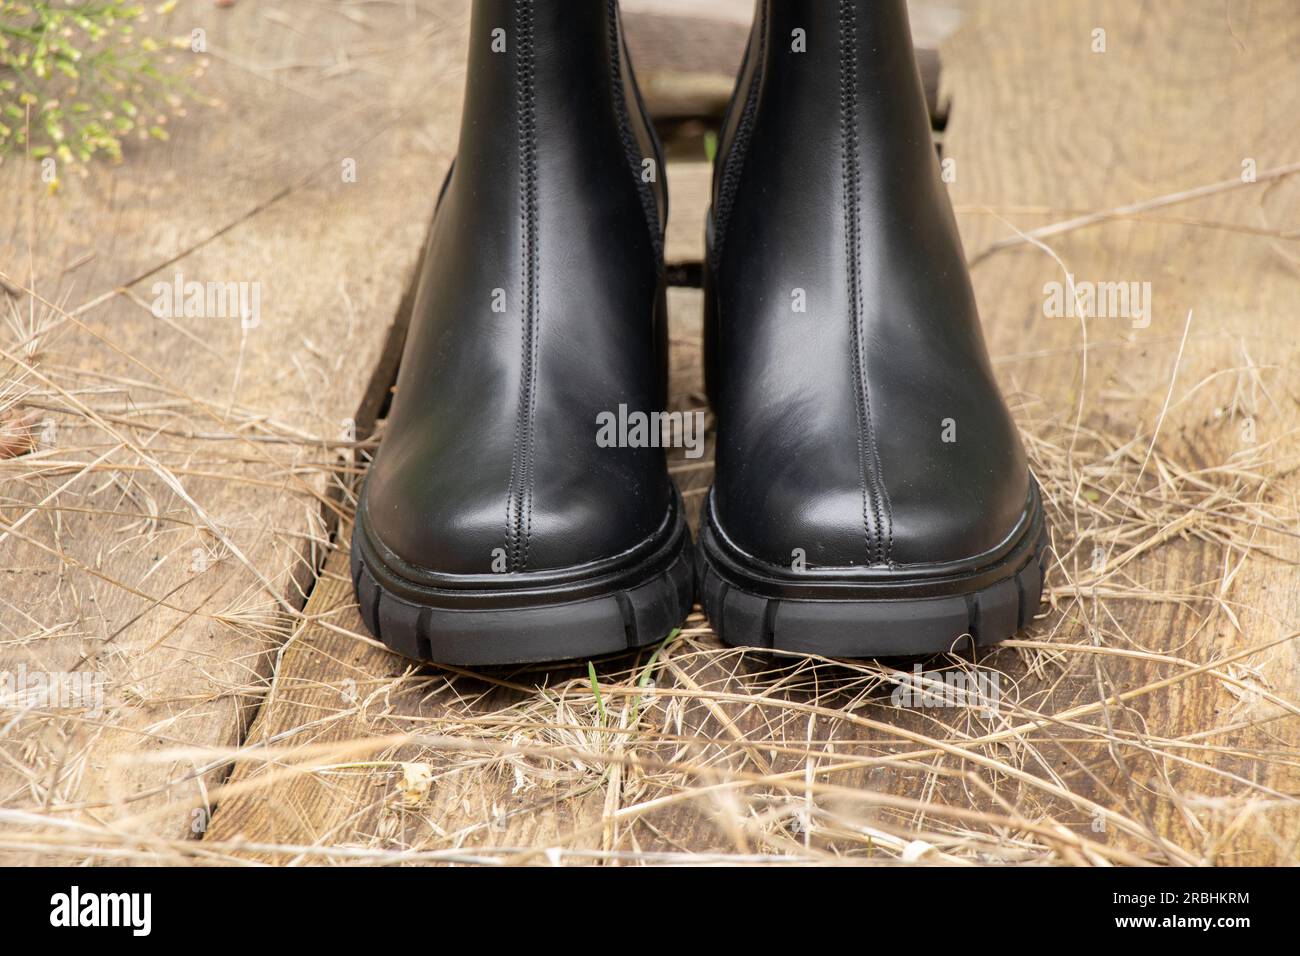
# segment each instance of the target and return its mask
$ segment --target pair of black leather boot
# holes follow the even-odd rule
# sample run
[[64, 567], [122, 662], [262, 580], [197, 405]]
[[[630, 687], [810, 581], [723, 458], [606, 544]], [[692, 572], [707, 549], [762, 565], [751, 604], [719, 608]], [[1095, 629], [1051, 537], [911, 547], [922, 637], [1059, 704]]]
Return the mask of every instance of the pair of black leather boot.
[[352, 571], [363, 618], [378, 638], [407, 656], [452, 664], [502, 664], [600, 655], [657, 642], [685, 619], [698, 593], [717, 633], [729, 644], [849, 657], [910, 655], [1005, 639], [1026, 622], [1038, 603], [1045, 547], [1042, 507], [1017, 434], [991, 373], [955, 222], [938, 169], [903, 0], [759, 0], [742, 71], [721, 136], [707, 236], [705, 342], [707, 386], [717, 423], [716, 471], [695, 550], [660, 447], [643, 433], [612, 447], [597, 440], [598, 424], [610, 414], [660, 411], [666, 403], [667, 352], [663, 235], [667, 212], [663, 159], [631, 71], [615, 1], [475, 0], [458, 156], [438, 204], [386, 434], [363, 489], [353, 538]]

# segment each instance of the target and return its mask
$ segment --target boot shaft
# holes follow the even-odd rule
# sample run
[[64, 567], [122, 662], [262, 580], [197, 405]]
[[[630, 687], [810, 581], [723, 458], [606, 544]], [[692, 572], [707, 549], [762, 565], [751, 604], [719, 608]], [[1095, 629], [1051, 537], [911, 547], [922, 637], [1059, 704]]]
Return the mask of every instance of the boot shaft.
[[[649, 412], [663, 407], [666, 389], [666, 325], [662, 289], [663, 180], [657, 148], [639, 102], [622, 39], [616, 0], [475, 0], [471, 18], [466, 90], [457, 155], [431, 230], [383, 446], [366, 482], [374, 535], [409, 563], [444, 573], [480, 575], [500, 552], [506, 574], [565, 568], [626, 551], [653, 534], [664, 522], [672, 495], [661, 448], [596, 446], [598, 416], [625, 407]], [[616, 490], [638, 489], [632, 503]]]
[[839, 189], [844, 165], [850, 165], [865, 197], [886, 197], [906, 187], [912, 207], [947, 203], [934, 152], [923, 85], [916, 65], [905, 0], [757, 0], [754, 19], [741, 72], [723, 125], [713, 196], [714, 254], [720, 249], [755, 137], [783, 143], [780, 157], [749, 175], [764, 176], [770, 189], [785, 181], [813, 180], [827, 190]]
[[666, 196], [657, 141], [642, 106], [623, 39], [617, 0], [571, 0], [561, 3], [532, 0], [475, 0], [472, 11], [465, 95], [455, 173], [471, 190], [498, 189], [512, 180], [521, 183], [521, 216], [537, 197], [532, 190], [582, 195], [584, 183], [621, 159], [627, 168], [619, 170], [627, 189], [642, 205], [658, 251], [665, 217]]
[[[1024, 512], [1028, 485], [1023, 452], [991, 371], [956, 222], [937, 161], [903, 0], [760, 0], [741, 78], [727, 119], [715, 185], [705, 326], [705, 350], [718, 433], [713, 504], [719, 521], [748, 553], [781, 564], [796, 547], [805, 550], [810, 565], [880, 567], [963, 559], [995, 548]], [[946, 420], [964, 429], [959, 445], [946, 443], [938, 431]]]

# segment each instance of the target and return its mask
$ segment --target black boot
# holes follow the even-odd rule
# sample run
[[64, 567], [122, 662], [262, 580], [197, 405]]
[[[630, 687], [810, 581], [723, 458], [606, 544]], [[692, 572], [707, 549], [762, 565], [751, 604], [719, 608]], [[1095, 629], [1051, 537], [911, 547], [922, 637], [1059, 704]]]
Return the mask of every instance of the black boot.
[[664, 408], [667, 346], [661, 247], [666, 206], [661, 160], [626, 58], [615, 1], [549, 2], [476, 0], [473, 7], [467, 87], [458, 152], [438, 207], [385, 437], [360, 497], [351, 566], [363, 618], [376, 636], [406, 656], [457, 664], [497, 664], [606, 654], [660, 640], [688, 614], [692, 597], [689, 537], [660, 447], [598, 448], [598, 416], [626, 407], [648, 413]]
[[726, 642], [845, 657], [923, 654], [959, 646], [965, 633], [982, 644], [1008, 638], [1033, 615], [1039, 599], [1045, 541], [1042, 507], [1015, 427], [995, 384], [951, 207], [935, 156], [903, 0], [760, 0], [744, 67], [723, 133], [710, 220], [706, 339], [710, 394], [718, 419], [716, 475], [701, 533], [701, 591], [713, 626]]

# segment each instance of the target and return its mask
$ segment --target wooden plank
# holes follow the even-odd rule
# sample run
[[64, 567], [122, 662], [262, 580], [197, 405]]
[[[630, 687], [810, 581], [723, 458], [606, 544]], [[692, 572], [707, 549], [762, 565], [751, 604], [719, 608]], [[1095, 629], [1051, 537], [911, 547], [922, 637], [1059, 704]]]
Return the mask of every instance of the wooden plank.
[[[996, 366], [1050, 501], [1056, 559], [1041, 619], [1017, 641], [977, 662], [1002, 677], [999, 712], [893, 706], [894, 671], [879, 666], [777, 661], [721, 649], [698, 619], [654, 658], [597, 662], [598, 697], [581, 668], [469, 675], [432, 667], [395, 679], [394, 659], [355, 652], [358, 626], [343, 588], [314, 594], [311, 612], [340, 626], [302, 632], [277, 675], [277, 706], [267, 708], [251, 740], [282, 748], [326, 733], [310, 721], [324, 714], [330, 738], [381, 763], [357, 780], [283, 752], [272, 762], [251, 748], [205, 845], [211, 853], [245, 853], [252, 840], [267, 859], [445, 859], [448, 853], [509, 860], [666, 859], [685, 852], [827, 860], [1294, 863], [1300, 839], [1296, 640], [1300, 614], [1294, 581], [1298, 348], [1289, 330], [1298, 285], [1293, 221], [1300, 177], [1267, 174], [1300, 158], [1298, 71], [1281, 2], [1231, 10], [1207, 1], [1166, 10], [1113, 2], [1057, 4], [1013, 1], [976, 8], [945, 50], [945, 78], [955, 103], [944, 152], [957, 163], [953, 191]], [[1053, 318], [1044, 313], [1044, 286], [1063, 270], [1040, 246], [997, 246], [1021, 229], [1237, 178], [1250, 157], [1262, 179], [1043, 239], [1081, 281], [1152, 282], [1152, 320]], [[676, 291], [673, 298], [673, 404], [691, 408], [698, 394], [698, 292]], [[400, 767], [383, 761], [429, 764], [429, 793], [405, 802]], [[365, 708], [341, 708], [328, 696], [346, 676], [372, 689]], [[691, 492], [707, 486], [709, 469], [677, 460], [674, 475]], [[703, 209], [674, 195], [674, 216], [700, 219]], [[1096, 27], [1106, 29], [1106, 53], [1090, 49]]]
[[[747, 0], [701, 5], [668, 0], [626, 0], [621, 4], [629, 48], [644, 101], [659, 122], [706, 118], [719, 122], [725, 111], [742, 61], [755, 4]], [[941, 0], [914, 0], [909, 5], [917, 58], [931, 112], [937, 126], [942, 127], [946, 106], [939, 97], [939, 45], [958, 27], [964, 14], [964, 3]]]
[[[1052, 591], [1058, 614], [1030, 637], [1147, 657], [1064, 654], [1057, 682], [1040, 690], [1045, 713], [1182, 675], [1179, 682], [1089, 719], [1112, 723], [1128, 744], [1101, 750], [1096, 730], [1083, 764], [1064, 779], [1200, 861], [1223, 863], [1295, 862], [1299, 835], [1297, 753], [1300, 603], [1295, 590], [1297, 351], [1291, 308], [1300, 290], [1293, 220], [1300, 184], [1296, 176], [1242, 183], [1243, 161], [1267, 171], [1300, 160], [1300, 129], [1288, 119], [1300, 105], [1300, 64], [1295, 55], [1291, 4], [1267, 1], [1247, 9], [1202, 2], [1155, 10], [1120, 3], [1008, 4], [1013, 10], [978, 8], [944, 53], [954, 107], [944, 146], [957, 171], [953, 191], [999, 376], [1017, 403], [1042, 475], [1050, 476], [1058, 560]], [[1062, 264], [1080, 281], [1150, 283], [1150, 318], [1052, 318], [1044, 315], [1044, 285], [1064, 278]], [[1028, 243], [993, 251], [1019, 229], [1226, 181], [1230, 185], [1203, 198], [1041, 239], [1057, 257]], [[1149, 658], [1159, 653], [1202, 666], [1242, 655], [1217, 677]], [[1002, 653], [1022, 666], [1043, 664], [1045, 653], [1030, 648]], [[1169, 855], [1154, 839], [1147, 842], [1156, 859]]]
[[[480, 759], [463, 760], [457, 751], [440, 760], [418, 745], [384, 743], [397, 734], [441, 734], [457, 712], [492, 713], [517, 701], [510, 682], [427, 671], [369, 641], [356, 609], [348, 576], [346, 549], [332, 553], [306, 608], [307, 622], [288, 644], [278, 669], [274, 690], [252, 726], [244, 758], [229, 779], [230, 799], [221, 799], [204, 842], [205, 847], [266, 862], [292, 862], [305, 858], [301, 849], [279, 852], [241, 850], [246, 843], [302, 848], [392, 842], [404, 831], [422, 829], [421, 818], [408, 811], [403, 793], [403, 761], [427, 763], [435, 782], [430, 826], [456, 847], [479, 832], [505, 831], [526, 840], [560, 831], [572, 818], [550, 801], [522, 804], [505, 789], [485, 788]], [[326, 748], [324, 761], [315, 751], [305, 755], [300, 748]], [[459, 817], [459, 836], [445, 829]]]
[[[204, 826], [205, 793], [227, 775], [219, 749], [239, 743], [267, 685], [275, 651], [291, 628], [323, 550], [349, 466], [348, 420], [376, 412], [379, 401], [366, 393], [412, 275], [441, 177], [453, 152], [463, 66], [465, 5], [444, 0], [331, 14], [314, 3], [290, 0], [273, 20], [256, 4], [186, 9], [179, 30], [206, 29], [210, 69], [198, 88], [224, 103], [171, 122], [169, 142], [129, 149], [122, 166], [95, 166], [84, 179], [63, 170], [61, 191], [50, 197], [35, 165], [15, 160], [0, 167], [0, 191], [10, 206], [0, 236], [0, 267], [15, 290], [14, 316], [44, 316], [50, 326], [29, 355], [16, 328], [4, 330], [5, 380], [22, 379], [20, 406], [47, 422], [38, 452], [0, 463], [0, 571], [0, 670], [91, 674], [104, 708], [36, 709], [20, 719], [7, 701], [0, 767], [0, 805], [93, 828], [87, 845], [130, 839], [130, 820], [152, 812], [140, 831], [157, 840], [189, 838]], [[153, 282], [247, 283], [260, 291], [260, 322], [245, 331], [237, 314], [155, 318]], [[15, 828], [3, 840], [14, 853], [58, 834]], [[155, 760], [154, 751], [187, 747], [191, 754]]]
[[[588, 687], [585, 665], [486, 675], [417, 667], [374, 643], [360, 620], [348, 579], [347, 550], [334, 550], [304, 611], [304, 623], [289, 641], [278, 665], [271, 694], [251, 727], [242, 758], [229, 779], [230, 799], [221, 799], [204, 842], [212, 850], [273, 863], [302, 859], [301, 849], [278, 852], [243, 849], [248, 843], [298, 848], [377, 843], [404, 845], [435, 839], [448, 850], [506, 839], [521, 847], [543, 846], [574, 826], [599, 827], [605, 789], [586, 786], [579, 798], [547, 791], [518, 793], [515, 777], [487, 754], [466, 756], [456, 749], [441, 758], [417, 743], [390, 743], [392, 735], [454, 734], [461, 725], [506, 720], [513, 711], [538, 704], [533, 685]], [[670, 289], [670, 408], [690, 411], [704, 408], [700, 362], [701, 292], [695, 289]], [[697, 527], [699, 511], [711, 477], [712, 435], [700, 460], [688, 461], [681, 450], [674, 451], [673, 476], [682, 490], [692, 527]], [[430, 799], [417, 813], [404, 805], [402, 762], [428, 763], [436, 781]], [[599, 665], [602, 682], [628, 670], [630, 661], [617, 658]], [[319, 754], [299, 750], [334, 746], [347, 758], [321, 760]], [[708, 632], [698, 609], [687, 627]], [[556, 725], [554, 737], [563, 741], [567, 729]], [[369, 764], [365, 771], [351, 765], [355, 760]]]
[[[370, 710], [365, 704], [376, 689], [388, 691], [394, 683], [400, 686], [410, 669], [406, 662], [371, 643], [341, 635], [337, 627], [360, 635], [366, 632], [356, 612], [347, 566], [347, 551], [332, 550], [305, 608], [305, 621], [290, 639], [279, 662], [275, 693], [267, 698], [251, 729], [247, 747], [275, 743], [279, 732], [268, 728], [310, 727], [296, 737], [294, 743], [321, 743], [351, 736], [359, 723], [374, 726], [365, 720]], [[362, 772], [338, 772], [300, 781], [291, 792], [270, 802], [259, 793], [222, 802], [209, 830], [211, 838], [242, 839], [243, 816], [258, 813], [257, 837], [274, 842], [295, 841], [302, 832], [312, 833], [312, 841], [324, 837], [344, 819], [362, 832], [374, 825], [369, 813], [347, 819], [338, 815], [360, 806], [370, 810], [369, 795], [382, 775]], [[233, 786], [273, 765], [270, 760], [258, 761], [255, 749], [246, 763], [240, 764], [230, 781]], [[318, 674], [322, 679], [299, 680], [300, 674]], [[355, 712], [359, 715], [350, 721], [346, 716]]]
[[681, 203], [680, 212], [671, 216], [666, 229], [665, 242], [665, 262], [671, 266], [697, 266], [703, 262], [705, 241], [705, 213], [711, 201], [712, 175], [712, 164], [702, 160], [670, 163], [668, 172], [671, 201]]

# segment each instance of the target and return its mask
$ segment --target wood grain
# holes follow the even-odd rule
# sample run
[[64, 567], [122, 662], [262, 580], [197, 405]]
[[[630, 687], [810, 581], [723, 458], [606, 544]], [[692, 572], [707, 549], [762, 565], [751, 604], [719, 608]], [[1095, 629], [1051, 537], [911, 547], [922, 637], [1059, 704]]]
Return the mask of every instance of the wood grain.
[[[738, 3], [684, 4], [669, 0], [638, 0], [621, 4], [628, 44], [643, 99], [658, 122], [701, 118], [720, 122], [731, 96], [749, 34], [754, 4], [746, 0]], [[947, 105], [940, 99], [938, 47], [956, 28], [964, 15], [963, 4], [938, 0], [909, 3], [914, 45], [930, 111], [938, 127], [943, 125]]]
[[[1146, 329], [1121, 316], [1080, 322], [1044, 315], [1044, 285], [1062, 273], [1046, 250], [1027, 244], [990, 252], [996, 242], [1038, 225], [1236, 177], [1249, 157], [1261, 172], [1300, 159], [1300, 53], [1288, 3], [1076, 4], [1010, 1], [978, 7], [944, 50], [945, 85], [954, 107], [944, 146], [958, 173], [952, 188], [995, 366], [1046, 481], [1051, 478], [1058, 563], [1051, 576], [1053, 602], [1019, 641], [980, 660], [1014, 682], [1008, 712], [991, 723], [893, 707], [879, 675], [826, 663], [782, 665], [721, 650], [698, 615], [658, 659], [655, 696], [608, 770], [581, 772], [572, 760], [543, 761], [550, 784], [536, 784], [537, 764], [496, 750], [502, 738], [535, 748], [573, 740], [587, 680], [580, 669], [470, 676], [430, 667], [392, 681], [402, 663], [333, 629], [305, 628], [276, 674], [277, 704], [260, 715], [251, 739], [371, 740], [386, 732], [436, 733], [483, 749], [477, 762], [452, 749], [406, 744], [382, 757], [431, 762], [436, 780], [427, 803], [405, 807], [392, 768], [371, 779], [304, 771], [277, 785], [274, 799], [241, 798], [222, 806], [209, 840], [365, 845], [397, 849], [497, 847], [511, 860], [543, 860], [549, 847], [589, 853], [753, 850], [746, 821], [777, 812], [789, 825], [765, 829], [766, 852], [872, 854], [870, 840], [910, 831], [945, 855], [965, 846], [974, 822], [958, 837], [951, 812], [988, 813], [1016, 826], [990, 829], [989, 859], [1012, 859], [1018, 838], [1052, 843], [1056, 862], [1295, 863], [1300, 827], [1296, 810], [1300, 680], [1294, 538], [1264, 520], [1256, 539], [1272, 556], [1224, 542], [1209, 519], [1187, 511], [1175, 535], [1146, 543], [1125, 570], [1086, 589], [1089, 537], [1111, 527], [1071, 498], [1070, 475], [1119, 469], [1090, 434], [1137, 438], [1136, 451], [1195, 472], [1195, 482], [1233, 489], [1222, 473], [1242, 466], [1269, 474], [1258, 494], [1274, 515], [1295, 515], [1298, 345], [1292, 331], [1298, 289], [1295, 211], [1300, 185], [1293, 176], [1227, 190], [1151, 217], [1122, 218], [1052, 238], [1051, 247], [1080, 280], [1151, 282], [1153, 313]], [[673, 405], [699, 405], [698, 291], [673, 291]], [[669, 167], [674, 217], [668, 248], [683, 262], [698, 254], [707, 169]], [[326, 581], [313, 594], [308, 613], [360, 631], [346, 588]], [[790, 795], [790, 778], [840, 787], [834, 800], [820, 805], [815, 842]], [[607, 708], [635, 687], [645, 657], [596, 665]], [[356, 713], [339, 705], [336, 688], [343, 677], [388, 691]], [[1175, 477], [1126, 465], [1151, 499], [1170, 498]], [[689, 502], [708, 486], [709, 468], [673, 463]], [[787, 779], [758, 793], [714, 784], [717, 774]], [[1265, 451], [1242, 447], [1241, 418], [1251, 417]], [[688, 792], [662, 765], [696, 766]], [[1063, 472], [1052, 443], [1073, 444], [1075, 459]], [[252, 781], [267, 768], [250, 759], [234, 779]], [[1106, 29], [1106, 53], [1091, 52], [1096, 28]], [[312, 717], [333, 714], [323, 731]]]
[[[409, 8], [370, 7], [350, 19], [305, 2], [282, 4], [274, 21], [257, 6], [182, 5], [167, 29], [206, 29], [210, 69], [196, 87], [218, 105], [192, 105], [166, 142], [130, 147], [121, 166], [96, 165], [85, 178], [63, 169], [61, 190], [51, 196], [36, 164], [13, 160], [0, 167], [0, 187], [8, 212], [0, 226], [0, 267], [16, 290], [15, 315], [45, 314], [51, 325], [32, 361], [18, 353], [19, 330], [4, 329], [4, 378], [23, 381], [20, 405], [48, 423], [38, 452], [4, 462], [0, 518], [0, 670], [90, 673], [103, 692], [103, 713], [39, 709], [7, 727], [0, 767], [0, 805], [102, 825], [163, 807], [145, 829], [154, 838], [191, 837], [205, 825], [205, 792], [224, 778], [229, 766], [200, 757], [151, 762], [152, 751], [191, 746], [198, 752], [239, 743], [264, 693], [274, 659], [320, 563], [348, 469], [348, 420], [375, 414], [379, 403], [367, 391], [412, 276], [441, 176], [454, 152], [466, 20], [464, 4], [447, 0]], [[179, 274], [187, 281], [257, 283], [261, 323], [245, 332], [237, 315], [155, 317], [153, 283]]]
[[[1300, 38], [1286, 0], [1152, 4], [1007, 1], [976, 6], [943, 50], [952, 189], [994, 363], [1050, 497], [1057, 559], [1041, 618], [1016, 642], [978, 660], [1004, 677], [1005, 705], [995, 718], [893, 706], [887, 670], [825, 663], [776, 661], [721, 649], [698, 612], [659, 655], [595, 662], [597, 699], [585, 666], [474, 673], [411, 665], [369, 641], [353, 607], [345, 552], [324, 534], [321, 497], [338, 482], [338, 420], [381, 405], [371, 386], [395, 352], [389, 336], [453, 142], [464, 44], [462, 4], [426, 2], [413, 27], [405, 10], [365, 9], [366, 27], [302, 4], [312, 30], [266, 23], [252, 4], [198, 14], [213, 38], [212, 80], [235, 115], [176, 126], [171, 139], [47, 198], [28, 165], [0, 166], [5, 196], [20, 196], [19, 215], [0, 231], [0, 270], [67, 309], [111, 295], [47, 338], [30, 404], [58, 426], [37, 456], [4, 462], [0, 521], [23, 524], [0, 543], [0, 667], [93, 668], [108, 690], [105, 716], [30, 714], [1, 741], [0, 805], [126, 828], [143, 846], [205, 829], [192, 808], [217, 805], [199, 848], [215, 857], [306, 863], [354, 852], [479, 854], [494, 861], [611, 860], [691, 853], [979, 861], [1293, 863], [1299, 858], [1300, 600], [1296, 595], [1297, 417], [1300, 177], [1267, 175], [1300, 159]], [[144, 303], [159, 265], [190, 278], [263, 282], [265, 328], [245, 341], [228, 323], [166, 324], [114, 289], [130, 281]], [[1151, 322], [1045, 316], [1043, 287], [1068, 271], [1082, 281], [1151, 283]], [[672, 408], [701, 408], [699, 290], [671, 290]], [[709, 171], [705, 164], [671, 163], [670, 262], [699, 261]], [[1236, 179], [1206, 197], [1048, 237], [1007, 247], [1015, 231]], [[190, 569], [193, 547], [220, 555], [211, 530], [150, 465], [159, 460], [249, 562], [226, 555], [201, 574]], [[710, 456], [671, 461], [694, 523], [711, 477]], [[427, 764], [429, 793], [406, 799], [403, 773]], [[323, 555], [324, 567], [299, 618], [292, 610]], [[339, 182], [341, 156], [359, 158], [358, 183]], [[195, 752], [151, 763], [150, 752], [185, 745]], [[243, 743], [225, 790], [226, 749]], [[292, 752], [298, 746], [326, 747], [327, 759]], [[1141, 507], [1170, 527], [1145, 529]], [[1247, 159], [1260, 181], [1239, 183]]]
[[[1137, 584], [1127, 600], [1103, 602], [1087, 593], [1072, 594], [1065, 578], [1088, 579], [1088, 567], [1057, 568], [1058, 602], [1078, 601], [1057, 627], [1036, 631], [1055, 640], [1163, 653], [1201, 664], [1281, 641], [1240, 663], [1284, 702], [1300, 698], [1300, 607], [1295, 582], [1297, 373], [1300, 369], [1292, 315], [1300, 284], [1295, 234], [1300, 178], [1240, 183], [1246, 159], [1262, 172], [1300, 159], [1300, 128], [1288, 119], [1300, 105], [1300, 52], [1291, 3], [1188, 3], [1177, 8], [1094, 2], [981, 6], [945, 50], [945, 76], [954, 104], [943, 148], [958, 170], [953, 191], [989, 340], [1005, 390], [1025, 409], [1026, 428], [1061, 436], [1073, 421], [1125, 437], [1144, 435], [1139, 457], [1158, 428], [1156, 451], [1231, 493], [1227, 472], [1257, 469], [1268, 477], [1258, 496], [1276, 506], [1277, 520], [1261, 522], [1255, 544], [1273, 549], [1276, 558], [1221, 545], [1201, 514], [1184, 514], [1188, 529], [1115, 576]], [[1300, 787], [1295, 761], [1267, 762], [1249, 753], [1295, 754], [1300, 730], [1294, 715], [1204, 676], [1114, 709], [1108, 718], [1132, 732], [1191, 742], [1211, 728], [1251, 724], [1212, 739], [1235, 753], [1189, 752], [1186, 764], [1140, 746], [1120, 757], [1100, 752], [1066, 780], [1128, 810], [1155, 833], [1220, 863], [1296, 862], [1300, 822], [1293, 799]], [[1062, 267], [1045, 250], [1024, 244], [983, 256], [992, 243], [1050, 221], [1233, 179], [1238, 187], [1146, 217], [1116, 220], [1046, 240], [1077, 281], [1151, 282], [1151, 324], [1119, 316], [1080, 321], [1044, 316], [1044, 284], [1064, 279]], [[1084, 662], [1080, 656], [1045, 702], [1053, 710], [1099, 695], [1099, 685], [1128, 690], [1171, 675], [1170, 664], [1116, 657]], [[1173, 495], [1162, 475], [1145, 475], [1153, 497]], [[1195, 595], [1186, 602], [1144, 600], [1139, 592]], [[1105, 30], [1105, 52], [1092, 52], [1098, 30]], [[1246, 418], [1257, 434], [1244, 441]]]

